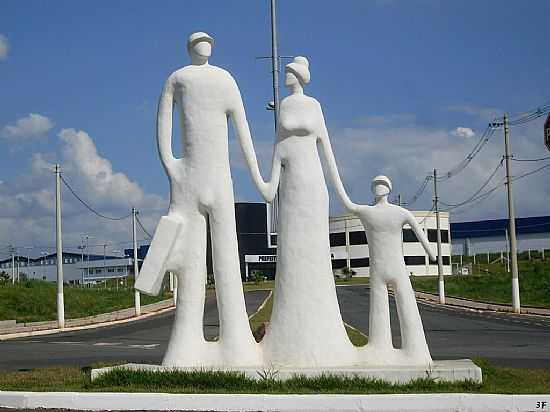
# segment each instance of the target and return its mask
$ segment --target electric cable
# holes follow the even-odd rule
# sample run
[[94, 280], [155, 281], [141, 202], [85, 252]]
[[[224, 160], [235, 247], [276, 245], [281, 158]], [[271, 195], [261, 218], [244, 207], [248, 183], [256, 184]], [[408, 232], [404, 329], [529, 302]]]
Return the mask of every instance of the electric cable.
[[466, 204], [475, 199], [478, 194], [487, 186], [499, 170], [503, 165], [504, 158], [501, 158], [501, 159], [494, 170], [478, 190], [472, 195], [469, 198], [462, 202], [456, 204], [452, 204], [444, 202], [440, 200], [438, 201], [445, 206], [449, 207], [453, 207], [455, 208]]
[[153, 236], [145, 229], [139, 218], [137, 214], [136, 215], [136, 220], [138, 224], [143, 231], [149, 238], [149, 240], [152, 240]]
[[120, 217], [112, 217], [104, 215], [97, 211], [89, 205], [80, 197], [77, 194], [68, 183], [61, 174], [60, 176], [61, 180], [77, 200], [78, 200], [90, 211], [99, 217], [103, 218], [104, 219], [115, 221], [119, 221], [124, 220], [128, 218], [132, 215], [131, 213], [127, 215]]

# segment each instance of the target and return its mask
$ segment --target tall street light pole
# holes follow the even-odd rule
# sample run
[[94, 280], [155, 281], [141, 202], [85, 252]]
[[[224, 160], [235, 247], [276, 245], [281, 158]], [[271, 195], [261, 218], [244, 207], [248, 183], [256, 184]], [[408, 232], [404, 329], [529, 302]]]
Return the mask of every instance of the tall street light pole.
[[59, 164], [55, 164], [56, 190], [56, 247], [57, 257], [56, 261], [57, 265], [57, 309], [58, 327], [61, 329], [65, 327], [64, 299], [63, 290], [63, 261], [62, 242], [61, 219], [61, 211], [60, 168]]

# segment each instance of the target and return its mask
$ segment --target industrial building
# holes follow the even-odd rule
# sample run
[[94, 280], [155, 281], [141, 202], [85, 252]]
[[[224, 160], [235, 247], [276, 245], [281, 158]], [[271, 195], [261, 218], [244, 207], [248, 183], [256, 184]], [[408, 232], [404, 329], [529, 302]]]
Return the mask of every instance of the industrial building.
[[[130, 256], [122, 258], [117, 256], [87, 254], [67, 252], [63, 252], [63, 270], [65, 283], [72, 284], [83, 284], [100, 282], [106, 279], [119, 278], [133, 276], [133, 260]], [[17, 255], [11, 258], [0, 261], [0, 271], [6, 272], [11, 277], [15, 273], [15, 279], [20, 278], [22, 273], [27, 279], [38, 279], [48, 281], [57, 281], [57, 256], [55, 252], [51, 254], [45, 254], [38, 258], [33, 258]]]
[[[451, 224], [451, 235], [455, 254], [461, 254], [467, 256], [488, 252], [499, 252], [508, 253], [508, 219], [497, 219], [493, 220], [471, 221]], [[550, 216], [539, 216], [535, 217], [515, 218], [516, 234], [519, 251], [539, 250], [544, 253], [544, 249], [550, 249]]]

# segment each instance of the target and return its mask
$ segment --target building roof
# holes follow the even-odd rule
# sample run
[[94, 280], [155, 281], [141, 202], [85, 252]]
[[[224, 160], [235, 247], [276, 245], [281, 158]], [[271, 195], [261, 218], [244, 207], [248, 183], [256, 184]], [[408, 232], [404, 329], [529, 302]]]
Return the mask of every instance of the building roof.
[[[451, 223], [450, 227], [452, 239], [476, 238], [485, 237], [503, 237], [508, 227], [508, 219], [497, 219], [495, 220], [486, 220], [469, 222]], [[537, 217], [516, 218], [516, 234], [519, 235], [525, 234], [550, 233], [550, 216], [539, 216]]]

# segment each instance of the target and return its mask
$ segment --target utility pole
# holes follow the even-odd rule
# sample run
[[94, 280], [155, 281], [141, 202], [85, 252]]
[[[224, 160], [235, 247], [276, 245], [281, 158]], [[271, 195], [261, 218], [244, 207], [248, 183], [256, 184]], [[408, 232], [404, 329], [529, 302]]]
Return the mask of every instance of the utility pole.
[[56, 261], [57, 265], [57, 309], [58, 327], [62, 330], [65, 326], [64, 300], [63, 287], [63, 261], [62, 242], [61, 219], [61, 202], [60, 169], [59, 163], [55, 165], [56, 187], [56, 247], [57, 257]]
[[445, 304], [445, 296], [444, 283], [443, 270], [441, 237], [440, 224], [440, 216], [438, 204], [437, 179], [437, 171], [435, 168], [433, 172], [434, 190], [434, 206], [436, 218], [437, 246], [437, 253], [438, 275], [439, 299], [440, 304]]
[[346, 255], [346, 271], [347, 269], [346, 277], [349, 276], [351, 277], [351, 267], [350, 246], [350, 240], [349, 233], [348, 220], [347, 217], [344, 221], [345, 231], [345, 235]]
[[135, 282], [137, 279], [139, 272], [137, 250], [136, 223], [136, 218], [137, 212], [136, 208], [132, 208], [132, 220], [133, 242], [133, 248], [134, 280], [135, 302], [135, 315], [138, 316], [141, 314], [140, 299], [140, 293], [135, 287]]
[[9, 251], [11, 252], [12, 268], [12, 284], [15, 284], [15, 253], [16, 249], [12, 246], [10, 244], [10, 248]]
[[518, 314], [521, 313], [520, 302], [518, 268], [517, 257], [517, 246], [515, 220], [515, 216], [513, 196], [512, 192], [511, 151], [509, 139], [509, 131], [508, 118], [506, 114], [504, 114], [503, 123], [504, 129], [505, 151], [506, 175], [506, 181], [508, 201], [509, 233], [509, 243], [511, 258], [512, 282], [512, 301], [513, 311]]

